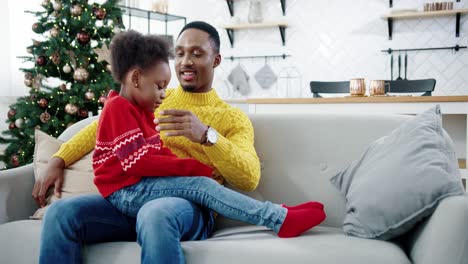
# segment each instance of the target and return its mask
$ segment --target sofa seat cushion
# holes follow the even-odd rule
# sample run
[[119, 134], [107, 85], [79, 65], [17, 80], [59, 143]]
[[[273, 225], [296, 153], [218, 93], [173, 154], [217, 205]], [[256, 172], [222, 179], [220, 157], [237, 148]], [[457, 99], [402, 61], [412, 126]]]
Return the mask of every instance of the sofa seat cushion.
[[[216, 232], [212, 238], [204, 241], [191, 241], [181, 243], [189, 264], [230, 263], [290, 263], [319, 263], [324, 264], [331, 263], [336, 264], [341, 263], [354, 264], [352, 263], [407, 264], [411, 263], [403, 251], [395, 244], [389, 242], [346, 236], [340, 228], [323, 227], [319, 226], [296, 238], [280, 239], [271, 231], [261, 227], [251, 226], [225, 228]], [[35, 220], [24, 220], [5, 224], [0, 226], [0, 257], [7, 263], [36, 263], [39, 255], [39, 244], [41, 228], [41, 221]], [[141, 251], [139, 245], [135, 242], [113, 242], [90, 245], [86, 247], [85, 262], [97, 264], [104, 263], [138, 263]]]

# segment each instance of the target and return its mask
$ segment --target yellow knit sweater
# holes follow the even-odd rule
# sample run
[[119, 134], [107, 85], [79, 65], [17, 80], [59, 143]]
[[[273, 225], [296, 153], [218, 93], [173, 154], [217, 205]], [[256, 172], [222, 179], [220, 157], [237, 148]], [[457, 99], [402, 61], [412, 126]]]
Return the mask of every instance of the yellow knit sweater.
[[[253, 145], [254, 141], [254, 134], [252, 125], [249, 119], [241, 110], [232, 107], [219, 98], [214, 89], [206, 93], [188, 93], [179, 88], [167, 90], [166, 98], [155, 113], [157, 117], [160, 110], [175, 109], [190, 110], [205, 124], [211, 126], [219, 132], [217, 143], [211, 147], [192, 142], [184, 137], [166, 137], [161, 133], [164, 144], [180, 157], [193, 157], [215, 169], [216, 178], [221, 184], [224, 179], [237, 188], [247, 191], [253, 190], [257, 187], [260, 177], [260, 163]], [[72, 138], [61, 146], [60, 150], [53, 156], [61, 157], [65, 162], [65, 166], [72, 164], [94, 148], [96, 138], [97, 120], [83, 129]]]

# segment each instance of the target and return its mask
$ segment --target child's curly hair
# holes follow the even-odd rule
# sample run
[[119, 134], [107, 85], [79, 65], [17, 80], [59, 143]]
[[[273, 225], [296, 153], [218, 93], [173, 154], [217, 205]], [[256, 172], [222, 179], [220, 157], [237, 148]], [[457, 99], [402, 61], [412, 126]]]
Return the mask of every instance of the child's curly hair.
[[129, 30], [118, 34], [113, 37], [110, 47], [111, 55], [111, 65], [113, 78], [118, 82], [122, 82], [127, 72], [136, 67], [143, 71], [148, 69], [161, 62], [165, 62], [168, 63], [169, 59], [172, 55], [172, 52], [167, 41], [163, 38], [155, 35], [144, 35], [133, 30]]

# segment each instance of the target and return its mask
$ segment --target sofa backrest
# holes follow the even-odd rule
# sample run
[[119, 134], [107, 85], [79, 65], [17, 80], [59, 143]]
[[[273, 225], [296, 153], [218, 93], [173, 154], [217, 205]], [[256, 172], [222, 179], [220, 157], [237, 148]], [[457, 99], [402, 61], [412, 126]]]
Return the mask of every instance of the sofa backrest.
[[[256, 199], [288, 204], [295, 204], [311, 200], [321, 201], [324, 205], [328, 217], [323, 225], [341, 227], [345, 212], [345, 202], [338, 190], [333, 187], [329, 181], [339, 170], [361, 155], [368, 144], [372, 141], [387, 134], [404, 121], [410, 119], [411, 116], [389, 114], [385, 115], [379, 114], [286, 114], [249, 114], [255, 131], [255, 146], [262, 165], [260, 184], [256, 190], [248, 193], [244, 193]], [[99, 117], [95, 116], [78, 122], [63, 132], [59, 139], [66, 141], [72, 137], [78, 131]], [[215, 227], [219, 228], [242, 225], [243, 223], [236, 222], [219, 216]]]
[[99, 116], [93, 116], [79, 121], [66, 129], [58, 138], [60, 140], [65, 141], [63, 142], [67, 141], [83, 128], [99, 118]]
[[[339, 170], [361, 155], [368, 143], [387, 134], [404, 121], [410, 119], [411, 116], [400, 115], [344, 114], [250, 114], [255, 132], [255, 146], [262, 165], [261, 180], [257, 190], [247, 195], [262, 200], [269, 200], [277, 203], [296, 204], [311, 200], [319, 201], [324, 204], [327, 218], [323, 225], [341, 227], [345, 212], [345, 201], [341, 194], [329, 181]], [[217, 223], [217, 228], [239, 225], [239, 223], [221, 218], [221, 222]]]

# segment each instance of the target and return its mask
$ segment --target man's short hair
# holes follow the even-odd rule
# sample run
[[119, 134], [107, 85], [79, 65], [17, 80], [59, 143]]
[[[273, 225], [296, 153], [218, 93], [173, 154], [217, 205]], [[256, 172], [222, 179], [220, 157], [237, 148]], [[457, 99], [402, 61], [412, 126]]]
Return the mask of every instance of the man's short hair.
[[218, 31], [211, 25], [205, 22], [201, 21], [194, 21], [185, 25], [182, 29], [179, 34], [179, 37], [185, 30], [190, 29], [197, 29], [205, 32], [209, 34], [209, 38], [210, 38], [214, 45], [214, 48], [217, 54], [220, 50], [220, 39]]

